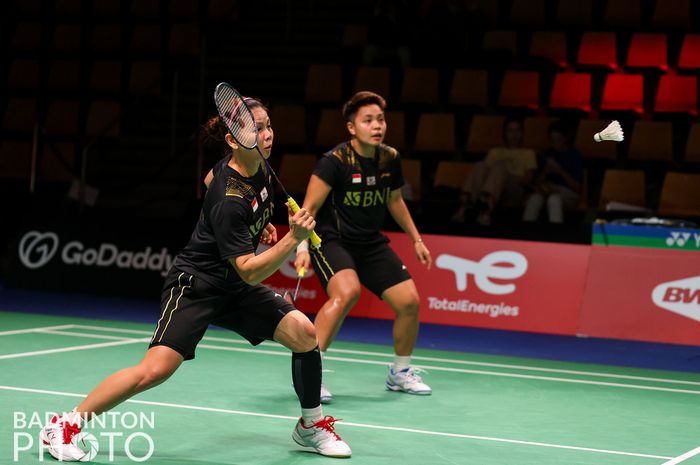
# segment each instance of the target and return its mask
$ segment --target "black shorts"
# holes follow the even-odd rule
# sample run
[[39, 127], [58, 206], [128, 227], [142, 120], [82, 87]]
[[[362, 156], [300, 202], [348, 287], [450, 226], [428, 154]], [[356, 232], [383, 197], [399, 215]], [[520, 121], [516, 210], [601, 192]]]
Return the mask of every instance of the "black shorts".
[[240, 290], [228, 292], [209, 284], [202, 279], [171, 267], [166, 277], [161, 300], [161, 313], [149, 347], [164, 345], [178, 351], [187, 361], [195, 357], [195, 348], [204, 335], [209, 325], [213, 324], [236, 332], [245, 338], [253, 345], [259, 344], [264, 340], [272, 340], [275, 330], [284, 316], [295, 308], [269, 288], [259, 284], [254, 286], [241, 286]]
[[313, 267], [324, 289], [327, 290], [328, 283], [334, 274], [344, 269], [351, 269], [355, 270], [362, 285], [380, 298], [385, 290], [404, 281], [411, 279], [410, 275], [401, 260], [385, 241], [359, 245], [351, 245], [345, 244], [339, 239], [323, 240], [320, 249], [310, 248]]

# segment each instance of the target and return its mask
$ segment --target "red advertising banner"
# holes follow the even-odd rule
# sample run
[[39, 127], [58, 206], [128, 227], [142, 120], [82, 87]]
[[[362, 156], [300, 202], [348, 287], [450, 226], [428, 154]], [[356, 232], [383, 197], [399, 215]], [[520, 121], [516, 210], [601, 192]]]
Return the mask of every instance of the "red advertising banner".
[[[575, 334], [586, 280], [589, 246], [427, 235], [422, 236], [433, 257], [433, 266], [429, 271], [417, 261], [412, 242], [405, 234], [388, 233], [392, 247], [401, 258], [416, 282], [421, 298], [421, 321], [431, 323], [571, 335]], [[302, 311], [313, 313], [325, 302], [326, 297], [315, 276], [302, 279], [297, 304]], [[393, 319], [393, 313], [388, 306], [365, 289], [350, 315], [386, 319]], [[279, 291], [289, 290], [293, 292], [297, 282], [292, 256], [288, 263], [265, 283]], [[281, 234], [287, 228], [277, 227]]]
[[592, 246], [585, 294], [581, 314], [579, 333], [588, 336], [700, 345], [700, 265], [696, 254], [682, 251], [608, 246]]

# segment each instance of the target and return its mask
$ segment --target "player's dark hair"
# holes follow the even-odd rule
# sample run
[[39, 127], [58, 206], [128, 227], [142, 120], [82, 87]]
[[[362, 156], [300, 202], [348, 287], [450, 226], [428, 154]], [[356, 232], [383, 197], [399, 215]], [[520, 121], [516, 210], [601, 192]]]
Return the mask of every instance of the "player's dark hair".
[[[201, 126], [201, 143], [206, 147], [219, 150], [225, 155], [231, 152], [230, 146], [226, 143], [225, 138], [229, 131], [218, 115], [210, 118]], [[269, 114], [269, 110], [259, 99], [250, 97], [244, 97], [244, 101], [251, 110], [255, 108], [261, 108]]]
[[378, 105], [382, 111], [385, 111], [386, 103], [385, 99], [380, 95], [370, 91], [361, 91], [356, 93], [343, 105], [342, 114], [346, 121], [352, 122], [357, 113], [361, 107], [374, 104]]

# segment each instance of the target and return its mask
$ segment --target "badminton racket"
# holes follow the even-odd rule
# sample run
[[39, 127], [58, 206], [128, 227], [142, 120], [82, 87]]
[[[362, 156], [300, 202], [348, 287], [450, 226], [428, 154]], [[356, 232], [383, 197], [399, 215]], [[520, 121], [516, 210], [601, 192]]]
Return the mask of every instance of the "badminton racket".
[[[297, 203], [286, 190], [268, 161], [261, 152], [258, 145], [258, 129], [252, 112], [239, 92], [227, 83], [221, 82], [216, 87], [214, 97], [219, 115], [234, 139], [241, 146], [250, 150], [255, 149], [266, 164], [268, 169], [282, 190], [293, 213], [298, 212], [300, 208]], [[312, 230], [310, 237], [311, 246], [318, 248], [321, 243], [320, 237]]]
[[299, 290], [301, 281], [305, 274], [305, 270], [304, 266], [302, 266], [297, 270], [298, 278], [295, 291], [293, 296], [293, 300], [295, 301], [297, 297]]

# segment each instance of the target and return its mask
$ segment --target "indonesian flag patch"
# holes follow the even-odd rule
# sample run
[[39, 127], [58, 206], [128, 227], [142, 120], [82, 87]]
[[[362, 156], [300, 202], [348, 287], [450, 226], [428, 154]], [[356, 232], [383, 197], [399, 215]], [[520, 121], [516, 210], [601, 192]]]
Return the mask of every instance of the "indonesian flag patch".
[[359, 173], [356, 173], [352, 174], [352, 182], [353, 184], [357, 184], [362, 182], [362, 175]]
[[253, 212], [256, 212], [258, 208], [258, 203], [256, 198], [255, 197], [251, 203], [251, 205]]

